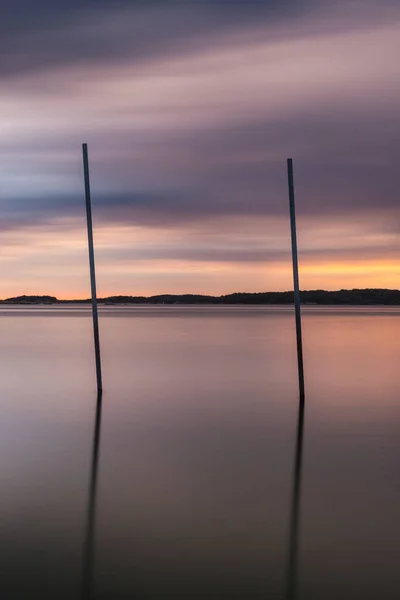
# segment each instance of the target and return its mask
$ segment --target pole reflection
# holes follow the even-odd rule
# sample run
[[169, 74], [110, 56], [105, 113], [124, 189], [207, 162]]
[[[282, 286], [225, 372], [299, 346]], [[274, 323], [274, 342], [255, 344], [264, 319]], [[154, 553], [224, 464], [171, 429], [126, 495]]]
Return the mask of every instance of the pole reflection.
[[88, 501], [86, 517], [86, 527], [84, 543], [83, 560], [82, 594], [81, 593], [82, 600], [89, 600], [93, 598], [93, 583], [94, 563], [95, 541], [96, 511], [96, 502], [99, 458], [102, 408], [102, 394], [100, 391], [97, 396], [95, 423], [93, 439], [90, 477], [88, 495]]
[[291, 504], [289, 540], [289, 550], [288, 554], [286, 600], [294, 600], [297, 596], [298, 570], [298, 553], [299, 537], [300, 515], [301, 487], [303, 449], [304, 419], [304, 402], [301, 397], [299, 406], [297, 432], [294, 467], [293, 478], [293, 484]]

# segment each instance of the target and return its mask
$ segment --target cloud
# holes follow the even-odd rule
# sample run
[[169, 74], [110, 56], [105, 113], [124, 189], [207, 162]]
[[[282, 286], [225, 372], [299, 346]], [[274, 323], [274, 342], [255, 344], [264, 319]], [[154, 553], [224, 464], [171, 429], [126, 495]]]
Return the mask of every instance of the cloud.
[[122, 59], [142, 61], [183, 52], [190, 47], [197, 47], [208, 43], [206, 37], [261, 20], [274, 20], [297, 11], [302, 4], [301, 0], [288, 0], [284, 5], [277, 0], [251, 0], [245, 4], [239, 1], [217, 2], [210, 0], [173, 0], [166, 5], [165, 0], [85, 0], [39, 0], [33, 4], [30, 0], [3, 0], [0, 30], [0, 51], [4, 59], [0, 64], [0, 74], [6, 76], [81, 63], [116, 62]]
[[219, 36], [247, 30], [251, 32], [257, 24], [268, 28], [268, 38], [275, 39], [280, 35], [279, 29], [291, 27], [293, 23], [306, 34], [336, 29], [361, 28], [368, 24], [388, 22], [399, 13], [396, 0], [343, 0], [330, 4], [309, 0], [249, 0], [245, 2], [241, 0], [170, 0], [167, 5], [163, 0], [52, 0], [2, 0], [2, 17], [0, 23], [0, 77], [13, 77], [38, 71], [56, 70], [79, 64], [115, 64], [123, 60], [139, 63], [180, 55], [213, 45]]
[[[294, 157], [300, 244], [305, 259], [317, 262], [370, 259], [375, 255], [386, 261], [398, 248], [392, 236], [399, 226], [397, 170], [400, 112], [400, 89], [397, 60], [400, 50], [400, 8], [396, 2], [340, 2], [330, 5], [308, 1], [278, 2], [170, 2], [167, 9], [164, 2], [70, 2], [34, 3], [22, 1], [7, 5], [7, 18], [0, 23], [0, 72], [2, 128], [0, 143], [1, 186], [0, 191], [0, 234], [10, 247], [25, 234], [41, 243], [56, 232], [65, 242], [65, 260], [74, 253], [65, 240], [84, 225], [81, 142], [89, 142], [95, 228], [101, 243], [106, 231], [113, 231], [112, 242], [99, 246], [100, 258], [110, 267], [135, 259], [172, 269], [172, 264], [239, 265], [258, 269], [265, 262], [282, 266], [288, 248], [286, 157]], [[123, 244], [120, 238], [126, 227], [132, 235], [139, 235], [140, 247]]]
[[[372, 124], [366, 114], [343, 117], [334, 114], [329, 120], [323, 115], [313, 115], [300, 121], [295, 119], [274, 123], [264, 120], [235, 127], [222, 127], [213, 131], [205, 130], [194, 135], [172, 136], [144, 148], [131, 146], [129, 135], [122, 139], [117, 147], [95, 143], [90, 146], [94, 213], [98, 223], [145, 225], [149, 227], [173, 227], [211, 219], [223, 220], [230, 217], [287, 217], [287, 190], [286, 157], [290, 155], [295, 159], [296, 194], [299, 218], [317, 216], [329, 218], [334, 215], [348, 220], [371, 216], [376, 228], [389, 221], [395, 229], [398, 225], [398, 206], [396, 157], [397, 139], [394, 114], [383, 115]], [[20, 169], [16, 183], [9, 181], [12, 194], [1, 197], [2, 227], [18, 227], [68, 218], [83, 218], [83, 184], [80, 145], [70, 145], [66, 156], [50, 146], [36, 149], [23, 148], [17, 164], [18, 151], [13, 159]], [[22, 180], [21, 169], [26, 152], [28, 173]], [[37, 185], [28, 172], [33, 171], [37, 178], [40, 167], [43, 174]], [[22, 188], [16, 196], [17, 183]], [[110, 149], [115, 155], [106, 155]], [[55, 171], [54, 180], [49, 177]]]

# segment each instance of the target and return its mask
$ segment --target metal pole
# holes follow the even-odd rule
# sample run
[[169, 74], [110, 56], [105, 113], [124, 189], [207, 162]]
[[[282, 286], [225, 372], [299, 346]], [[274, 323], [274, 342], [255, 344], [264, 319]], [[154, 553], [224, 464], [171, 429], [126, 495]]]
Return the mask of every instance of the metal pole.
[[88, 239], [89, 257], [91, 286], [92, 308], [94, 338], [96, 365], [97, 387], [98, 392], [102, 393], [102, 379], [100, 353], [99, 329], [98, 322], [98, 313], [96, 291], [95, 266], [94, 252], [92, 218], [90, 186], [88, 151], [87, 143], [83, 143], [82, 147], [83, 153], [83, 159], [85, 186], [86, 207]]
[[303, 360], [302, 337], [301, 321], [300, 298], [298, 259], [297, 243], [296, 224], [295, 199], [294, 188], [293, 163], [293, 159], [287, 159], [290, 209], [291, 233], [292, 253], [294, 288], [295, 312], [296, 328], [297, 346], [298, 368], [300, 402], [304, 402], [305, 393]]

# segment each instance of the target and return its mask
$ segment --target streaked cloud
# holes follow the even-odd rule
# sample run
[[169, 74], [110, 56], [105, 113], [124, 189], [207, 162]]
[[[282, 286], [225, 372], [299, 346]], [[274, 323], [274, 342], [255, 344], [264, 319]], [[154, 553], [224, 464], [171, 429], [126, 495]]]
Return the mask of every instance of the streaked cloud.
[[[397, 57], [400, 53], [400, 9], [395, 2], [340, 2], [329, 8], [313, 2], [269, 3], [210, 2], [134, 3], [69, 3], [43, 3], [34, 18], [27, 3], [19, 1], [24, 13], [10, 6], [0, 45], [5, 58], [0, 65], [0, 111], [2, 115], [0, 146], [0, 237], [5, 273], [0, 295], [27, 291], [48, 280], [47, 292], [82, 293], [86, 274], [83, 223], [81, 141], [89, 142], [100, 277], [109, 292], [144, 293], [162, 291], [188, 291], [220, 293], [227, 291], [290, 288], [285, 160], [288, 155], [295, 157], [300, 246], [304, 268], [303, 287], [340, 287], [340, 265], [347, 286], [350, 265], [359, 285], [396, 279], [398, 268], [393, 258], [399, 250], [395, 233], [398, 227], [397, 161], [400, 129], [400, 84]], [[56, 258], [67, 269], [61, 283], [55, 265]], [[382, 265], [382, 273], [361, 265]], [[75, 267], [82, 277], [71, 275]]]

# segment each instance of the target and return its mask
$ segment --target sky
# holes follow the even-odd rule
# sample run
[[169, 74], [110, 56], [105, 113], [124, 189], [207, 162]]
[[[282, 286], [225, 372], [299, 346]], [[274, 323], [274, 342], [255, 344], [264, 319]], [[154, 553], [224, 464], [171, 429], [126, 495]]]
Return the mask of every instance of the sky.
[[245, 0], [35, 0], [0, 0], [0, 298], [23, 294], [50, 294], [62, 298], [90, 296], [81, 145], [89, 143], [98, 295], [178, 293], [222, 294], [293, 289], [286, 159], [294, 159], [301, 289], [373, 287], [400, 287], [400, 201], [398, 180], [400, 149], [400, 4], [395, 0]]

